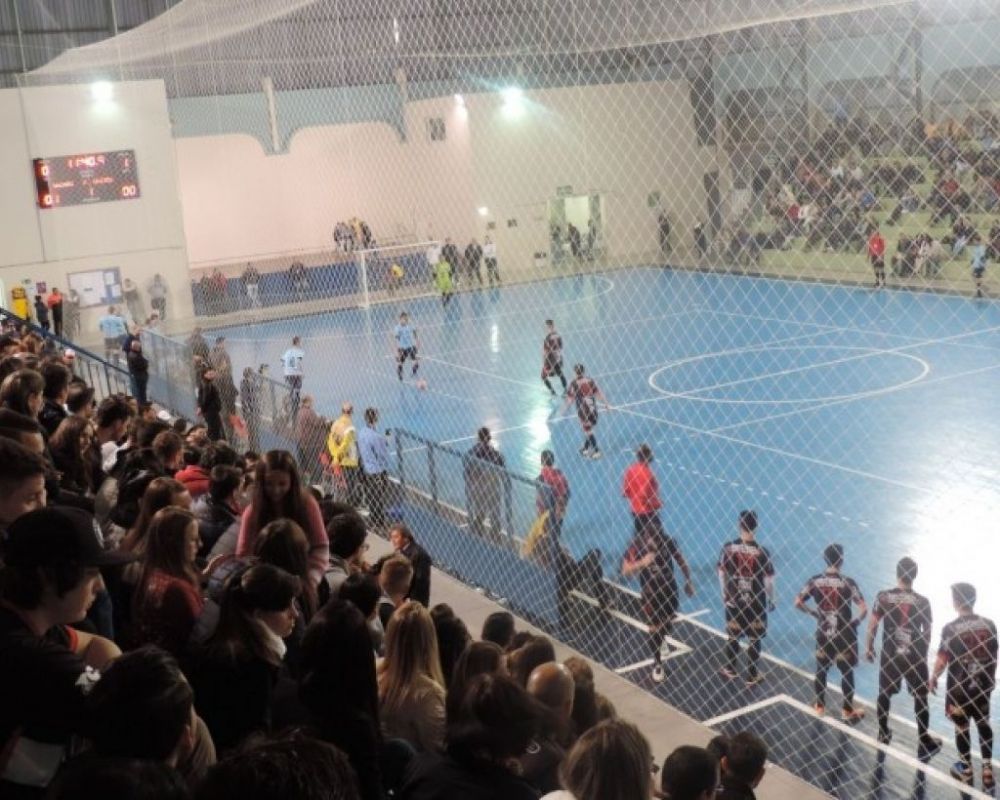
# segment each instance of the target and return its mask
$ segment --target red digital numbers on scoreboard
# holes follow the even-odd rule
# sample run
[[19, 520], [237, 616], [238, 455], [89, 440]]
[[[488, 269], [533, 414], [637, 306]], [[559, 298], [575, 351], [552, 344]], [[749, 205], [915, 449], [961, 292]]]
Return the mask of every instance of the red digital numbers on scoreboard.
[[40, 209], [51, 209], [60, 207], [118, 200], [129, 200], [139, 198], [140, 192], [134, 150], [89, 153], [33, 159], [37, 204]]

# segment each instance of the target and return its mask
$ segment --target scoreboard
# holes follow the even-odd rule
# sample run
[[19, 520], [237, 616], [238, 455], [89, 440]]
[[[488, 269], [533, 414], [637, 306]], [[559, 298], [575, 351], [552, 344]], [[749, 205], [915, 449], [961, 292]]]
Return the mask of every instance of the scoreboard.
[[140, 195], [135, 155], [133, 149], [107, 152], [90, 153], [34, 159], [33, 164], [38, 208], [46, 210], [66, 206], [70, 206], [117, 200], [136, 200]]

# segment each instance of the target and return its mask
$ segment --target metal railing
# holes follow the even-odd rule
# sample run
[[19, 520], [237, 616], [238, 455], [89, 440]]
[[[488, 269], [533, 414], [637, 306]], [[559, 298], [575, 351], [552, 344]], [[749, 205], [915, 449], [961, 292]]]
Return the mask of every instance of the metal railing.
[[[134, 394], [132, 381], [128, 370], [124, 367], [125, 353], [121, 350], [120, 357], [123, 364], [115, 364], [96, 354], [65, 338], [57, 336], [32, 322], [28, 321], [5, 309], [0, 309], [0, 320], [14, 324], [20, 329], [25, 327], [49, 342], [55, 348], [61, 352], [71, 348], [76, 356], [72, 370], [75, 376], [79, 377], [95, 390], [95, 399], [99, 401], [114, 394]], [[150, 399], [160, 403], [160, 399], [150, 392]]]

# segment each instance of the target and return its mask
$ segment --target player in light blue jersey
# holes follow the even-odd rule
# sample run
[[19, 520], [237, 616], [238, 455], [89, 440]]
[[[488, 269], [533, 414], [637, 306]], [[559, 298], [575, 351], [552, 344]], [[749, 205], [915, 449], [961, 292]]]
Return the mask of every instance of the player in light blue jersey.
[[397, 352], [397, 375], [399, 380], [403, 381], [403, 369], [404, 363], [408, 358], [412, 360], [412, 376], [416, 377], [419, 367], [417, 351], [417, 333], [414, 327], [410, 324], [407, 312], [401, 312], [399, 322], [395, 327], [393, 333], [396, 342]]

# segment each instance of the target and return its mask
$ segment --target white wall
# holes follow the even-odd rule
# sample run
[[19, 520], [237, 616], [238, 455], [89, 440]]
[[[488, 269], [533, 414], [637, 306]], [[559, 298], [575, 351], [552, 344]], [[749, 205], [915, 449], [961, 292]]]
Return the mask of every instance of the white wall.
[[[548, 203], [560, 186], [572, 185], [574, 194], [604, 194], [605, 236], [610, 255], [625, 258], [657, 250], [655, 210], [647, 208], [648, 193], [659, 190], [676, 232], [685, 236], [706, 211], [702, 175], [715, 167], [716, 150], [697, 146], [686, 81], [544, 89], [525, 93], [523, 113], [512, 113], [497, 92], [464, 96], [464, 107], [448, 96], [410, 102], [404, 109], [406, 141], [389, 125], [376, 123], [308, 128], [294, 135], [287, 154], [268, 156], [254, 139], [233, 135], [181, 139], [176, 142], [182, 195], [191, 264], [224, 260], [239, 261], [267, 254], [329, 247], [335, 221], [358, 215], [369, 221], [376, 235], [387, 238], [406, 230], [423, 239], [451, 236], [459, 243], [484, 234], [486, 221], [496, 221], [495, 238], [505, 264], [527, 266], [534, 252], [548, 249]], [[446, 142], [430, 142], [426, 120], [442, 116], [448, 129]], [[476, 214], [479, 207], [490, 209], [486, 219]]]
[[[177, 167], [163, 82], [141, 81], [115, 84], [111, 101], [94, 101], [88, 84], [0, 90], [0, 163], [6, 178], [0, 186], [0, 277], [8, 292], [25, 279], [67, 289], [67, 273], [115, 266], [144, 289], [155, 273], [160, 271], [169, 285], [168, 316], [190, 316], [192, 312], [185, 239], [177, 181]], [[36, 158], [131, 148], [135, 150], [141, 198], [37, 211], [31, 161]], [[92, 327], [103, 309], [87, 309], [81, 317], [85, 332]]]

